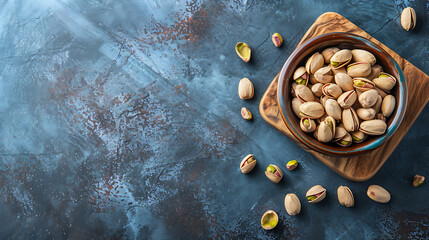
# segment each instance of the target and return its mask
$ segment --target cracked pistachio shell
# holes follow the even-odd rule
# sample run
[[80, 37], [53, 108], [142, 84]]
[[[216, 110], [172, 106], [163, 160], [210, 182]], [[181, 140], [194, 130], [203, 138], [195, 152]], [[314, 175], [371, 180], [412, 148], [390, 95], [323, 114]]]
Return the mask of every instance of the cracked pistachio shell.
[[318, 70], [323, 67], [324, 60], [322, 55], [318, 52], [316, 52], [308, 59], [305, 66], [307, 73], [312, 74], [313, 74]]
[[306, 71], [305, 67], [300, 67], [296, 69], [293, 76], [293, 79], [297, 84], [306, 85], [308, 84], [308, 80], [309, 76], [307, 72]]
[[383, 72], [383, 68], [379, 65], [378, 64], [374, 64], [371, 68], [371, 73], [366, 78], [369, 80], [373, 80], [373, 79], [378, 77], [381, 72]]
[[374, 119], [375, 115], [376, 115], [376, 111], [372, 108], [360, 108], [356, 110], [356, 112], [360, 119], [365, 120], [369, 120]]
[[343, 147], [346, 147], [351, 145], [353, 141], [351, 135], [347, 132], [345, 136], [342, 138], [336, 141], [337, 144]]
[[381, 120], [385, 122], [387, 121], [386, 117], [381, 113], [377, 113], [375, 119], [377, 119]]
[[313, 119], [317, 119], [324, 115], [324, 109], [322, 105], [320, 103], [316, 102], [304, 102], [300, 107], [300, 113], [302, 117], [307, 117]]
[[328, 65], [327, 67], [323, 67], [317, 70], [314, 74], [314, 76], [318, 83], [319, 82], [324, 84], [328, 83], [333, 82], [334, 78], [333, 74], [330, 67]]
[[354, 90], [353, 84], [353, 80], [352, 79], [348, 74], [344, 73], [337, 73], [334, 78], [335, 78], [335, 83], [344, 91], [349, 91]]
[[322, 54], [322, 55], [324, 59], [324, 63], [329, 64], [330, 62], [331, 57], [337, 52], [340, 50], [339, 48], [335, 47], [331, 47], [324, 49], [321, 54]]
[[346, 108], [348, 109], [344, 109], [342, 115], [342, 121], [344, 125], [344, 128], [349, 132], [355, 131], [359, 129], [359, 119], [354, 109], [352, 108]]
[[383, 100], [382, 104], [381, 109], [382, 114], [387, 118], [390, 117], [394, 110], [396, 105], [396, 100], [394, 96], [392, 95], [387, 95]]
[[384, 91], [389, 92], [396, 84], [396, 78], [391, 75], [387, 73], [381, 72], [378, 77], [378, 78], [373, 79], [373, 83], [380, 89]]
[[324, 121], [320, 123], [318, 134], [318, 140], [321, 142], [325, 143], [330, 141], [334, 138], [335, 134], [336, 123], [334, 119], [332, 117], [328, 116], [329, 117], [326, 117]]
[[354, 86], [356, 90], [360, 90], [362, 92], [367, 91], [371, 89], [375, 88], [375, 84], [371, 81], [365, 78], [357, 77], [359, 78], [353, 78], [353, 86]]
[[303, 116], [299, 113], [301, 112], [300, 107], [303, 103], [302, 101], [297, 98], [293, 98], [292, 103], [292, 108], [294, 112], [297, 117], [302, 118]]
[[372, 119], [374, 120], [363, 121], [360, 125], [359, 131], [360, 131], [368, 135], [380, 135], [384, 134], [387, 128], [387, 126], [386, 122], [383, 121], [378, 119]]
[[272, 166], [279, 172], [280, 176], [280, 177], [272, 173], [265, 171], [265, 174], [269, 180], [273, 181], [272, 182], [277, 184], [282, 178], [283, 177], [283, 173], [281, 169], [277, 166], [273, 164], [270, 165]]
[[316, 203], [322, 201], [326, 196], [326, 189], [324, 188], [320, 185], [315, 185], [307, 191], [306, 195], [307, 199], [309, 198], [308, 197], [316, 195], [320, 195], [318, 196], [316, 196], [316, 198], [312, 200], [308, 200], [308, 202], [311, 203]]
[[408, 8], [403, 9], [401, 16], [401, 24], [403, 28], [407, 31], [414, 29], [416, 25], [417, 17], [416, 19], [416, 14], [414, 9], [410, 7], [406, 7]]
[[390, 201], [391, 197], [389, 192], [382, 187], [377, 185], [372, 185], [368, 187], [367, 194], [369, 198], [377, 202], [382, 203], [386, 203]]
[[318, 83], [314, 84], [311, 88], [311, 90], [316, 97], [321, 97], [323, 95], [322, 90], [323, 84], [321, 83]]
[[[246, 174], [253, 170], [253, 169], [255, 166], [257, 161], [254, 159], [253, 154], [250, 154], [243, 158], [243, 159], [240, 164], [240, 169], [242, 173]], [[249, 162], [250, 160], [250, 164]]]
[[337, 126], [336, 128], [335, 135], [333, 141], [335, 141], [335, 142], [341, 139], [346, 136], [347, 132], [344, 127]]
[[342, 94], [342, 90], [337, 84], [331, 83], [327, 83], [322, 87], [322, 91], [324, 95], [335, 98], [336, 99]]
[[342, 67], [346, 65], [351, 61], [352, 57], [351, 51], [347, 49], [344, 49], [337, 52], [331, 57], [330, 62], [333, 68], [337, 69]]
[[295, 194], [291, 193], [290, 193], [285, 196], [284, 205], [285, 203], [285, 208], [287, 212], [290, 216], [293, 216], [299, 214], [301, 209], [301, 204], [299, 199]]
[[302, 118], [300, 121], [300, 126], [303, 131], [309, 133], [313, 132], [316, 128], [316, 124], [315, 121], [309, 118]]
[[238, 42], [240, 43], [237, 43], [235, 49], [238, 56], [245, 62], [249, 62], [251, 57], [251, 49], [248, 44], [242, 42]]
[[357, 98], [357, 95], [355, 91], [353, 90], [345, 92], [338, 97], [337, 101], [342, 108], [350, 108], [355, 102]]
[[368, 76], [371, 72], [371, 64], [370, 64], [366, 62], [358, 62], [348, 65], [347, 70], [347, 74], [351, 77], [364, 77]]
[[360, 131], [355, 131], [350, 133], [352, 137], [354, 143], [360, 143], [366, 140], [367, 136], [367, 135]]
[[244, 100], [253, 98], [254, 94], [254, 88], [252, 82], [247, 78], [242, 78], [239, 83], [238, 89], [239, 97]]
[[273, 44], [277, 47], [279, 47], [283, 44], [283, 40], [282, 36], [278, 33], [274, 33], [272, 36], [272, 40]]
[[373, 107], [372, 108], [377, 112], [375, 113], [379, 113], [380, 112], [383, 99], [382, 98], [380, 95], [378, 95], [377, 100]]
[[360, 104], [363, 106], [361, 107], [367, 108], [372, 107], [377, 101], [379, 95], [378, 94], [377, 90], [373, 89], [369, 89], [371, 90], [366, 91], [361, 94], [360, 95], [358, 99]]
[[342, 110], [340, 106], [336, 100], [332, 99], [327, 99], [325, 103], [325, 110], [327, 114], [336, 120], [341, 120]]
[[352, 58], [353, 62], [365, 62], [371, 64], [369, 65], [373, 65], [376, 63], [376, 59], [374, 55], [368, 51], [361, 49], [354, 49], [350, 52], [352, 53]]
[[338, 186], [337, 192], [338, 202], [339, 200], [340, 204], [346, 207], [353, 207], [354, 205], [354, 197], [352, 192], [348, 187], [344, 186], [340, 186], [339, 188]]
[[314, 100], [316, 100], [314, 94], [313, 96], [313, 92], [310, 89], [310, 88], [304, 85], [298, 84], [295, 89], [295, 93], [298, 99], [299, 99], [304, 102], [316, 101]]
[[[270, 230], [274, 228], [275, 228], [278, 223], [278, 216], [276, 212], [272, 210], [267, 210], [263, 215], [261, 219], [261, 225], [264, 230]], [[266, 223], [270, 220], [271, 220], [275, 223], [273, 225]]]

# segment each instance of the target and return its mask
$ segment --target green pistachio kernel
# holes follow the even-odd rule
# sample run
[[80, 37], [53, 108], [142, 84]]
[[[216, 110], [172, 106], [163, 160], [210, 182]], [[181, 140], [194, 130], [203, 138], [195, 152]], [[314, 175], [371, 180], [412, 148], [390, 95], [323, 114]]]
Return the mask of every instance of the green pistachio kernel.
[[348, 145], [351, 143], [348, 141], [342, 140], [338, 141], [343, 145]]
[[352, 136], [352, 139], [355, 141], [360, 141], [361, 139], [355, 136]]
[[317, 197], [313, 195], [314, 196], [309, 196], [307, 197], [308, 201], [311, 201], [316, 199]]
[[365, 81], [361, 80], [354, 80], [354, 85], [357, 87], [362, 87], [367, 83]]
[[305, 119], [303, 123], [305, 124], [303, 125], [309, 125], [309, 120], [307, 119]]
[[334, 67], [338, 66], [339, 64], [339, 62], [335, 62], [331, 61], [331, 65]]
[[277, 171], [275, 167], [271, 165], [269, 165], [266, 170], [267, 172], [271, 173], [275, 173]]

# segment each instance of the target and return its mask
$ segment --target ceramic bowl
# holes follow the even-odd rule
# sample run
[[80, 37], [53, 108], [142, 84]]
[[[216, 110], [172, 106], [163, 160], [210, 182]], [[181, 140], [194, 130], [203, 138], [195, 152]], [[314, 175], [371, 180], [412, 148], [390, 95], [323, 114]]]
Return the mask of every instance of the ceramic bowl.
[[[393, 135], [400, 125], [406, 111], [407, 99], [407, 87], [403, 73], [398, 64], [393, 58], [378, 45], [363, 37], [354, 34], [338, 32], [334, 32], [321, 35], [310, 39], [294, 50], [284, 65], [279, 75], [278, 95], [281, 115], [285, 124], [294, 136], [307, 147], [318, 152], [329, 155], [345, 157], [365, 153], [378, 147], [389, 139]], [[292, 98], [291, 93], [291, 89], [292, 77], [295, 69], [300, 66], [305, 66], [305, 61], [316, 51], [320, 52], [324, 49], [331, 46], [335, 46], [341, 49], [345, 48], [350, 49], [363, 49], [372, 53], [377, 59], [377, 63], [383, 67], [384, 71], [394, 76], [397, 80], [396, 86], [391, 90], [396, 99], [396, 109], [390, 117], [387, 122], [388, 127], [386, 133], [380, 136], [368, 136], [367, 140], [358, 144], [354, 143], [348, 147], [342, 147], [334, 143], [322, 143], [316, 140], [312, 134], [308, 134], [302, 131], [299, 124], [299, 118], [294, 114], [291, 105]]]

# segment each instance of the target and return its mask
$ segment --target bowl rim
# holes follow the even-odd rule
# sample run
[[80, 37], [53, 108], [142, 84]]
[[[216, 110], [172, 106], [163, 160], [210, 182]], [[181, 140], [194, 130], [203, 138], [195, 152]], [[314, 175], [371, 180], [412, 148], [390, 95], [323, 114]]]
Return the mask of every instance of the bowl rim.
[[[284, 64], [280, 72], [277, 92], [280, 114], [285, 124], [291, 133], [302, 143], [311, 149], [321, 153], [333, 156], [349, 156], [362, 154], [372, 150], [378, 147], [392, 136], [402, 122], [406, 109], [408, 98], [408, 93], [405, 78], [399, 64], [382, 48], [370, 40], [364, 37], [355, 34], [342, 32], [331, 32], [314, 37], [306, 41], [295, 49]], [[322, 41], [332, 40], [339, 38], [352, 38], [359, 41], [373, 49], [380, 52], [386, 56], [387, 62], [388, 60], [398, 73], [399, 77], [397, 84], [399, 87], [399, 99], [397, 99], [397, 111], [386, 132], [368, 144], [357, 146], [351, 150], [346, 147], [342, 148], [345, 150], [337, 150], [325, 147], [320, 144], [311, 136], [303, 132], [291, 123], [289, 119], [284, 115], [287, 113], [286, 109], [285, 94], [283, 90], [290, 84], [290, 79], [285, 79], [286, 72], [288, 71], [288, 67], [292, 64], [292, 60], [296, 59], [299, 54], [309, 48], [313, 42], [325, 39]]]

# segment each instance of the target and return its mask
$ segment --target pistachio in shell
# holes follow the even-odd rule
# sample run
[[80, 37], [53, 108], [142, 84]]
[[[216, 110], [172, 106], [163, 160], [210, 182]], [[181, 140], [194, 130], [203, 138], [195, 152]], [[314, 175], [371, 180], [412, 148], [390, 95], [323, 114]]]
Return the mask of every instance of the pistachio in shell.
[[374, 64], [371, 68], [371, 73], [366, 78], [369, 80], [373, 80], [373, 79], [378, 77], [381, 72], [383, 72], [383, 70], [382, 66], [378, 65], [379, 64]]
[[314, 84], [312, 87], [311, 85], [311, 90], [316, 97], [321, 97], [323, 95], [322, 88], [324, 85], [321, 83], [318, 83]]
[[293, 79], [297, 84], [306, 85], [308, 84], [308, 80], [309, 76], [307, 72], [306, 71], [305, 67], [300, 67], [296, 69], [293, 76]]
[[359, 118], [363, 120], [369, 120], [374, 119], [375, 115], [376, 115], [376, 111], [372, 108], [360, 108], [356, 110], [356, 112]]
[[299, 198], [293, 193], [289, 193], [285, 196], [284, 205], [285, 203], [285, 208], [287, 212], [290, 216], [293, 216], [299, 214], [301, 209], [301, 204]]
[[345, 92], [338, 97], [337, 101], [339, 105], [343, 108], [350, 108], [355, 102], [357, 98], [357, 93], [353, 90]]
[[326, 101], [329, 99], [334, 99], [334, 98], [329, 96], [323, 95], [320, 99], [320, 103], [321, 103], [323, 107], [325, 107]]
[[297, 98], [293, 98], [291, 103], [293, 111], [297, 117], [302, 118], [303, 116], [299, 113], [301, 112], [300, 107], [303, 103], [302, 101]]
[[371, 89], [375, 88], [375, 84], [371, 81], [365, 78], [357, 77], [359, 78], [353, 78], [353, 86], [354, 86], [356, 90], [360, 90], [362, 92], [367, 91]]
[[314, 74], [315, 79], [319, 82], [324, 84], [328, 83], [333, 82], [334, 78], [331, 68], [332, 67], [326, 66], [328, 67], [323, 67], [317, 70]]
[[250, 61], [251, 55], [251, 49], [248, 44], [242, 42], [238, 42], [240, 43], [237, 43], [235, 49], [238, 56], [246, 63]]
[[378, 119], [372, 119], [374, 120], [363, 121], [360, 125], [359, 131], [360, 131], [368, 135], [380, 135], [384, 134], [387, 128], [387, 126], [386, 122], [383, 121]]
[[272, 40], [273, 44], [277, 47], [279, 47], [283, 44], [283, 40], [282, 36], [278, 33], [274, 33], [272, 36]]
[[401, 16], [401, 24], [404, 29], [404, 30], [408, 31], [414, 29], [416, 25], [417, 19], [416, 14], [414, 9], [410, 7], [406, 7], [408, 8], [403, 9]]
[[376, 59], [374, 55], [368, 51], [361, 49], [354, 49], [351, 51], [352, 55], [352, 60], [355, 62], [366, 62], [370, 64], [370, 65], [374, 65], [376, 63]]
[[296, 94], [295, 91], [297, 85], [299, 85], [295, 82], [293, 82], [291, 86], [291, 95], [295, 98], [296, 98]]
[[342, 121], [344, 125], [344, 128], [349, 132], [355, 131], [359, 129], [359, 119], [354, 109], [352, 108], [346, 108], [348, 109], [344, 109], [342, 113]]
[[321, 53], [324, 59], [324, 63], [327, 64], [331, 63], [330, 62], [331, 57], [337, 52], [340, 50], [339, 48], [335, 47], [330, 47], [325, 49], [321, 52]]
[[377, 87], [375, 87], [375, 90], [377, 90], [378, 94], [383, 98], [387, 96], [389, 94], [387, 93], [386, 92], [382, 90]]
[[313, 74], [318, 70], [323, 67], [324, 59], [322, 55], [318, 52], [316, 52], [308, 59], [305, 66], [307, 73], [312, 74]]
[[390, 117], [394, 110], [396, 105], [396, 100], [394, 96], [392, 95], [387, 95], [383, 100], [382, 104], [381, 109], [382, 114], [387, 118]]
[[366, 140], [367, 136], [366, 134], [360, 131], [353, 131], [355, 132], [351, 132], [350, 134], [352, 137], [354, 143], [360, 143]]
[[375, 117], [375, 119], [377, 119], [381, 120], [385, 122], [387, 121], [387, 118], [381, 113], [377, 113]]
[[351, 145], [353, 141], [351, 135], [347, 132], [344, 137], [336, 141], [337, 144], [343, 147], [347, 147]]
[[377, 202], [382, 203], [386, 203], [390, 201], [391, 197], [389, 192], [382, 187], [377, 185], [372, 185], [368, 187], [367, 194], [369, 198]]
[[252, 115], [251, 113], [247, 108], [243, 107], [241, 110], [241, 114], [243, 118], [247, 120], [251, 120], [252, 119]]
[[346, 65], [351, 61], [352, 57], [351, 51], [347, 49], [344, 49], [337, 52], [331, 57], [330, 62], [331, 66], [335, 69], [341, 68], [342, 67]]
[[240, 164], [240, 169], [242, 173], [246, 174], [253, 170], [253, 169], [255, 166], [257, 161], [254, 159], [253, 154], [249, 154], [245, 157], [244, 157]]
[[327, 114], [336, 120], [341, 120], [342, 110], [340, 106], [336, 100], [332, 99], [327, 99], [325, 103], [325, 110]]
[[273, 183], [278, 183], [282, 178], [283, 177], [283, 173], [279, 167], [275, 165], [271, 164], [266, 168], [265, 174], [269, 180], [270, 179]]
[[314, 74], [311, 74], [309, 78], [310, 79], [310, 83], [313, 84], [319, 83], [318, 82], [315, 77]]
[[348, 187], [344, 186], [340, 186], [339, 188], [338, 186], [337, 192], [338, 202], [339, 200], [340, 204], [346, 207], [353, 207], [354, 205], [354, 197], [352, 192]]
[[324, 115], [324, 109], [322, 105], [320, 103], [316, 102], [306, 102], [299, 106], [300, 110], [300, 115], [303, 117], [305, 117], [313, 119], [317, 119]]
[[308, 87], [304, 85], [298, 84], [295, 89], [295, 93], [297, 97], [297, 98], [304, 102], [314, 101], [316, 100], [314, 94], [313, 96], [313, 92]]
[[316, 203], [322, 201], [326, 196], [326, 189], [321, 186], [322, 185], [315, 185], [307, 191], [306, 196], [307, 199], [309, 203]]
[[261, 219], [261, 224], [262, 228], [266, 230], [270, 230], [276, 227], [277, 224], [279, 219], [278, 220], [278, 216], [276, 212], [272, 210], [267, 210], [263, 215]]
[[354, 90], [353, 84], [353, 80], [352, 79], [348, 74], [344, 73], [337, 73], [334, 78], [335, 78], [335, 83], [344, 91], [349, 91]]
[[371, 64], [370, 64], [366, 62], [356, 62], [347, 66], [347, 74], [351, 77], [364, 77], [368, 76], [371, 72]]
[[300, 126], [301, 128], [304, 132], [309, 133], [313, 132], [316, 128], [316, 124], [314, 120], [309, 118], [301, 118], [300, 122]]
[[320, 123], [319, 127], [318, 136], [318, 140], [321, 142], [325, 143], [330, 141], [334, 138], [335, 134], [336, 123], [334, 119], [332, 117], [328, 116], [329, 117], [326, 117], [324, 121]]
[[244, 100], [253, 98], [254, 94], [254, 88], [252, 82], [247, 78], [242, 78], [239, 83], [238, 89], [239, 97]]
[[334, 76], [339, 73], [342, 73], [347, 74], [346, 68], [344, 67], [334, 69], [331, 65], [329, 65], [331, 68], [332, 72]]
[[381, 72], [380, 74], [379, 72], [378, 78], [373, 79], [373, 83], [379, 88], [384, 91], [389, 92], [396, 84], [396, 78], [393, 76], [387, 73]]
[[348, 133], [343, 126], [337, 126], [336, 128], [335, 135], [333, 141], [335, 142], [341, 139], [346, 136], [347, 132]]
[[380, 95], [378, 95], [377, 100], [373, 107], [372, 108], [376, 111], [374, 112], [378, 113], [380, 112], [383, 99], [382, 98]]
[[371, 90], [366, 91], [361, 94], [360, 95], [358, 99], [360, 104], [365, 108], [369, 108], [373, 106], [377, 101], [379, 95], [378, 94], [377, 90], [373, 89], [369, 89]]
[[332, 98], [336, 99], [343, 93], [341, 88], [336, 84], [332, 83], [327, 83], [322, 87], [322, 91], [324, 95], [331, 97], [334, 97]]

